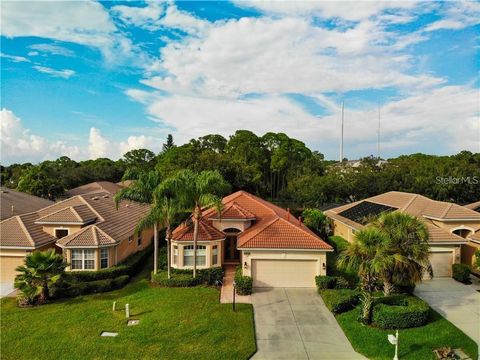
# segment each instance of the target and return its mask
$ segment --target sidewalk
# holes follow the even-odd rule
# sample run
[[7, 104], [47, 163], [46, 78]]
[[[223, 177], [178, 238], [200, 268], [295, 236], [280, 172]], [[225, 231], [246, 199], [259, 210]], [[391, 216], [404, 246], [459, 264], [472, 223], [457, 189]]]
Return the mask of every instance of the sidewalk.
[[[233, 282], [235, 274], [235, 270], [236, 266], [234, 265], [225, 265], [225, 275], [223, 280], [223, 284], [221, 288], [220, 303], [233, 303]], [[236, 303], [245, 303], [250, 304], [252, 303], [250, 295], [244, 296], [236, 295], [235, 298]]]

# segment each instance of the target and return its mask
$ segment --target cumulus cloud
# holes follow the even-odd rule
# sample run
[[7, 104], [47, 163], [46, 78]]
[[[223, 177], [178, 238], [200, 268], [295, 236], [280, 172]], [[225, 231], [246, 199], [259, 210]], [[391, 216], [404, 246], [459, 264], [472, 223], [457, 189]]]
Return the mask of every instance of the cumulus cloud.
[[68, 69], [66, 69], [58, 70], [43, 66], [37, 65], [33, 66], [33, 68], [42, 73], [45, 73], [55, 77], [60, 77], [65, 79], [69, 78], [75, 74], [75, 71]]
[[28, 47], [33, 50], [34, 50], [35, 53], [31, 55], [37, 55], [40, 53], [46, 53], [54, 55], [58, 55], [62, 56], [71, 57], [75, 55], [75, 53], [71, 50], [65, 47], [54, 44], [48, 44], [42, 43], [38, 44], [34, 44]]
[[442, 18], [426, 26], [425, 31], [429, 32], [439, 30], [456, 30], [475, 25], [480, 24], [480, 3], [473, 1], [456, 1], [451, 3], [443, 9]]
[[132, 25], [150, 30], [154, 30], [158, 29], [160, 25], [157, 22], [161, 16], [164, 12], [164, 4], [160, 2], [152, 1], [148, 1], [147, 6], [141, 7], [121, 5], [114, 6], [111, 8], [111, 12], [118, 17], [127, 24]]

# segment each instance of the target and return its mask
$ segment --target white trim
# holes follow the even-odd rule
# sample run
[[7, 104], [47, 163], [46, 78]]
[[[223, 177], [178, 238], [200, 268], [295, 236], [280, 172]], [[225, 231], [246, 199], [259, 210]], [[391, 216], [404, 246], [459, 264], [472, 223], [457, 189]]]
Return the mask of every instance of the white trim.
[[[480, 241], [478, 240], [476, 240], [469, 238], [466, 239], [477, 244], [480, 244]], [[467, 243], [468, 245], [468, 242]]]
[[459, 245], [466, 244], [469, 242], [465, 241], [459, 241], [455, 242], [430, 242], [427, 244], [432, 245]]
[[425, 215], [421, 215], [424, 217], [428, 219], [434, 220], [442, 222], [448, 222], [467, 221], [480, 221], [480, 219], [478, 218], [452, 218], [454, 219], [448, 218], [439, 218], [431, 216]]
[[[70, 271], [96, 271], [99, 269], [97, 265], [97, 261], [98, 255], [96, 252], [93, 252], [93, 264], [93, 268], [85, 268], [85, 263], [87, 260], [85, 256], [85, 250], [94, 250], [94, 249], [82, 247], [83, 248], [76, 248], [70, 249]], [[77, 269], [73, 269], [72, 266], [74, 260], [73, 257], [73, 250], [77, 250], [81, 251], [81, 260], [74, 259], [76, 260], [74, 261], [81, 261], [81, 264], [82, 268]], [[88, 261], [92, 261], [91, 259], [88, 259]]]
[[284, 251], [282, 252], [289, 251], [297, 251], [302, 252], [306, 251], [311, 252], [334, 252], [334, 250], [332, 249], [289, 249], [269, 248], [238, 248], [239, 251]]
[[105, 245], [86, 246], [83, 246], [83, 245], [79, 247], [78, 245], [73, 246], [65, 245], [57, 244], [55, 245], [63, 249], [98, 249], [112, 247], [118, 245], [118, 243]]
[[52, 222], [46, 221], [36, 221], [35, 224], [44, 225], [85, 225], [94, 222], [94, 220], [93, 220], [89, 222], [70, 222], [56, 221]]
[[[179, 240], [181, 241], [171, 239], [173, 240], [171, 240], [172, 243], [181, 245], [183, 244], [187, 245], [194, 244], [194, 243], [193, 239], [192, 241]], [[224, 241], [226, 238], [222, 239], [220, 239], [204, 241], [197, 241], [197, 244], [202, 244], [209, 245], [217, 241]]]
[[[40, 248], [38, 247], [26, 247], [8, 246], [2, 246], [1, 245], [0, 250], [4, 249], [9, 250], [34, 250]], [[47, 242], [46, 246], [48, 244]]]
[[257, 219], [255, 218], [249, 218], [245, 219], [243, 218], [239, 219], [223, 218], [209, 218], [209, 220], [214, 221], [219, 221], [224, 222], [222, 221], [231, 222], [244, 221], [242, 222], [253, 221]]
[[473, 228], [466, 226], [462, 224], [454, 228], [449, 229], [450, 233], [461, 237], [463, 237], [459, 235], [454, 233], [454, 231], [461, 230], [467, 230], [471, 232], [472, 235], [473, 233], [474, 235], [475, 231]]

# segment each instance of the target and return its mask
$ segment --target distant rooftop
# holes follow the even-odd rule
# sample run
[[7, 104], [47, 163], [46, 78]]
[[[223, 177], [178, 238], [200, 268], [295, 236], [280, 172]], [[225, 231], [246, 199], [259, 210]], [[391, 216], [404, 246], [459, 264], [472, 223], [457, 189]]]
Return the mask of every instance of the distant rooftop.
[[98, 181], [76, 187], [71, 189], [67, 191], [67, 196], [70, 197], [78, 195], [82, 195], [97, 192], [107, 192], [113, 195], [119, 190], [129, 185], [125, 184], [124, 186], [122, 183], [115, 183], [107, 181]]
[[16, 191], [5, 187], [0, 187], [0, 197], [1, 207], [0, 220], [4, 220], [13, 216], [33, 212], [50, 205], [54, 203], [49, 200], [45, 199], [21, 192]]

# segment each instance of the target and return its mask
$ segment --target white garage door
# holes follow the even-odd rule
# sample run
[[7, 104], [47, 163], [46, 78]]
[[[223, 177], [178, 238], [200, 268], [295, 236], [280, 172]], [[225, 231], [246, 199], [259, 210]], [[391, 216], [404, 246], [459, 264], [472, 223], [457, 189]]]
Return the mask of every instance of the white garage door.
[[453, 256], [453, 252], [431, 252], [429, 257], [433, 272], [434, 277], [451, 277], [451, 271]]
[[315, 277], [317, 273], [317, 260], [275, 260], [259, 259], [257, 260], [252, 260], [252, 274], [254, 287], [315, 287]]

